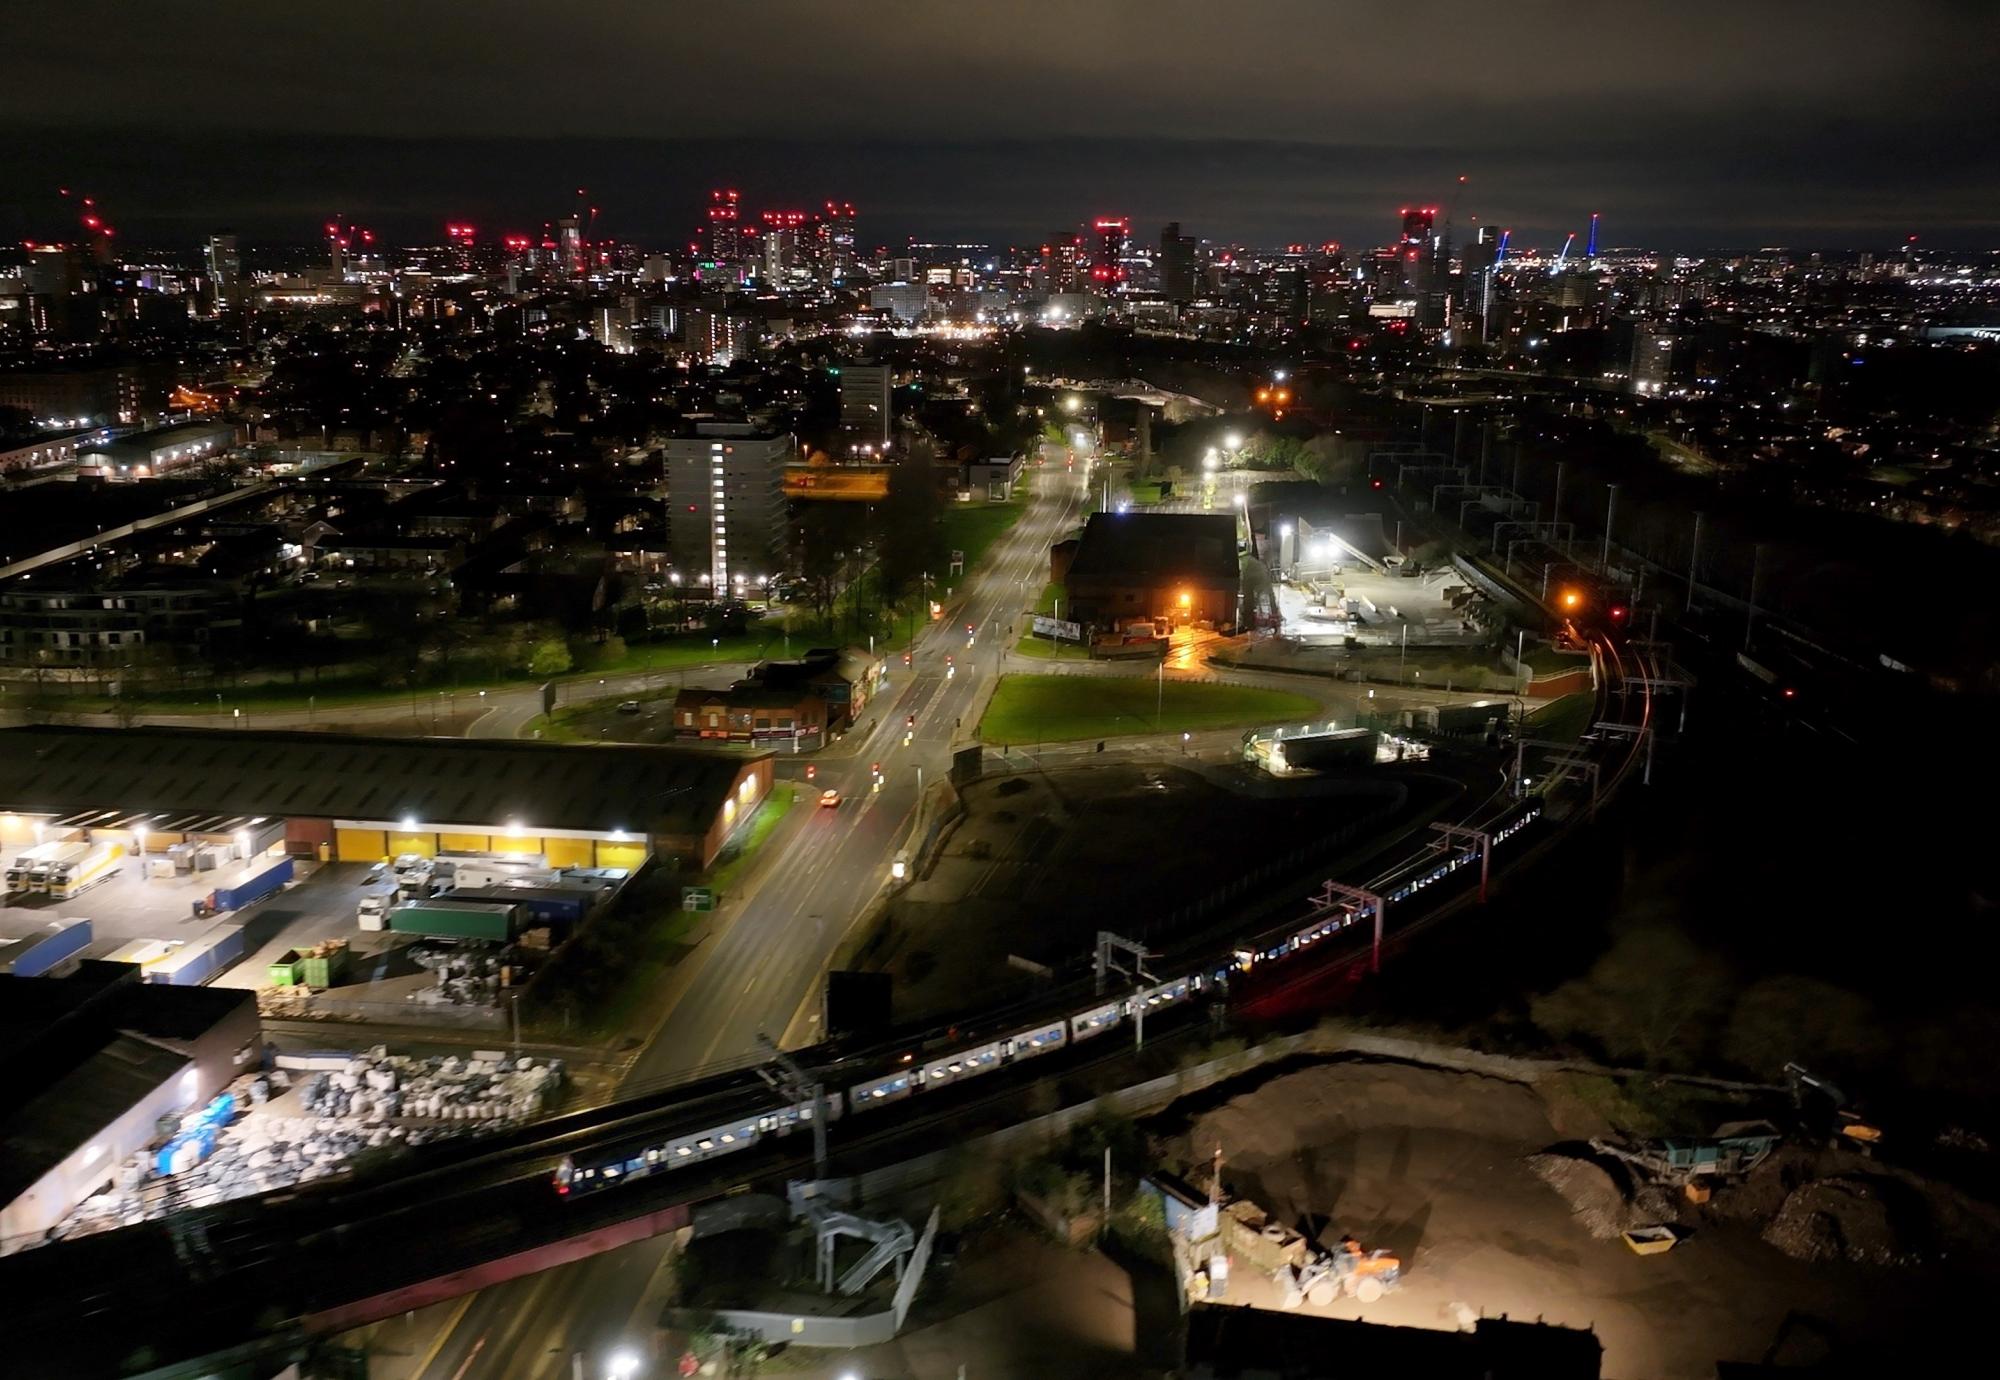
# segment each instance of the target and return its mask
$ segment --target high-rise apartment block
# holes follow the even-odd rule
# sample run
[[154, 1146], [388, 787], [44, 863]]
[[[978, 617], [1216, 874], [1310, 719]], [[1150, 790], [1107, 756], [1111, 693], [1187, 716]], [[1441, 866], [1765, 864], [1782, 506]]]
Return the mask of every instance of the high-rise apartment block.
[[840, 377], [842, 437], [852, 452], [868, 446], [878, 453], [887, 447], [891, 428], [891, 386], [890, 369], [887, 365], [863, 363], [843, 366]]
[[776, 569], [783, 550], [785, 527], [783, 479], [795, 449], [793, 436], [746, 423], [697, 423], [691, 434], [668, 439], [665, 456], [669, 538], [677, 568], [690, 573], [691, 582], [712, 587], [716, 599], [753, 590]]

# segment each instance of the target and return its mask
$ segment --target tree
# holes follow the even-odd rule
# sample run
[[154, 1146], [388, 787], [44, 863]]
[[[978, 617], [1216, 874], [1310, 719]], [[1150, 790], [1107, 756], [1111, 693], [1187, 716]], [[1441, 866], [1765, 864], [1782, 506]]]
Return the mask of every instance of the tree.
[[569, 671], [573, 665], [567, 642], [557, 637], [548, 637], [537, 643], [529, 659], [527, 668], [530, 674], [539, 677], [559, 675]]
[[1649, 1069], [1688, 1064], [1710, 1044], [1712, 1030], [1728, 1008], [1730, 992], [1727, 970], [1674, 928], [1644, 926], [1622, 934], [1586, 974], [1530, 1001], [1530, 1016], [1538, 1028], [1556, 1039], [1582, 1039], [1613, 1059], [1638, 1059]]
[[1811, 1065], [1825, 1060], [1847, 1069], [1877, 1061], [1885, 1054], [1881, 1027], [1869, 1002], [1851, 991], [1804, 975], [1781, 975], [1754, 983], [1737, 999], [1723, 1036], [1722, 1053], [1741, 1069], [1759, 1076], [1775, 1078], [1785, 1063], [1796, 1059]]
[[945, 567], [945, 546], [939, 524], [941, 503], [928, 457], [920, 447], [913, 447], [890, 472], [887, 495], [881, 507], [882, 531], [878, 563], [881, 592], [885, 603], [892, 605], [916, 587], [924, 574], [939, 575]]

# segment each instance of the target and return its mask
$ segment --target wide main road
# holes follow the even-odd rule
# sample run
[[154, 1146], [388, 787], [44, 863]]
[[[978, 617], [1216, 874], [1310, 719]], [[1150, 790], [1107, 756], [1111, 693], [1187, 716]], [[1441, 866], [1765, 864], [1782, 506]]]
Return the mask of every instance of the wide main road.
[[[973, 717], [999, 668], [1007, 631], [1046, 581], [1048, 545], [1079, 519], [1087, 482], [1080, 474], [1031, 472], [1029, 508], [963, 584], [946, 616], [918, 634], [908, 667], [891, 657], [890, 681], [843, 743], [816, 758], [816, 780], [765, 846], [770, 852], [749, 894], [735, 901], [712, 938], [676, 971], [677, 1000], [630, 1067], [622, 1090], [630, 1094], [713, 1065], [755, 1058], [759, 1034], [814, 1039], [819, 978], [850, 926], [889, 880], [891, 865], [914, 825], [920, 784], [939, 781], [948, 770], [954, 735], [973, 728]], [[448, 1307], [401, 1339], [406, 1369], [386, 1355], [376, 1361], [384, 1377], [432, 1380], [569, 1380], [577, 1352], [586, 1376], [602, 1375], [607, 1356], [637, 1342], [635, 1310], [658, 1297], [656, 1275], [667, 1246], [649, 1242], [488, 1290]], [[838, 808], [818, 807], [818, 791], [829, 786], [843, 794]]]

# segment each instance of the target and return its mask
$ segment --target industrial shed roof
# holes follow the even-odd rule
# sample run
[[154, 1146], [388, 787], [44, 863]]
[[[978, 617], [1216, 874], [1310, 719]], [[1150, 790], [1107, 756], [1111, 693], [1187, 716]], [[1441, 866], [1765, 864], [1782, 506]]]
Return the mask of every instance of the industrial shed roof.
[[417, 821], [427, 824], [691, 834], [705, 833], [753, 755], [675, 747], [571, 745], [435, 738], [384, 739], [309, 732], [144, 728], [124, 729], [40, 726], [0, 730], [0, 810], [50, 814], [88, 809]]
[[1209, 579], [1233, 585], [1238, 577], [1235, 517], [1228, 516], [1148, 513], [1097, 514], [1090, 516], [1069, 571], [1070, 579], [1093, 578], [1112, 580]]

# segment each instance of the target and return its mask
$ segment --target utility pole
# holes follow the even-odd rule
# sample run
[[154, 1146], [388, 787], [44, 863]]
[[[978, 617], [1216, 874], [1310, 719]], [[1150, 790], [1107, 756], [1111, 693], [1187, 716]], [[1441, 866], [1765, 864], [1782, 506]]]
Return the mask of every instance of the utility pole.
[[1744, 645], [1745, 652], [1750, 649], [1755, 617], [1757, 612], [1757, 601], [1764, 545], [1760, 543], [1753, 546], [1753, 566], [1751, 575]]
[[1607, 484], [1608, 493], [1603, 548], [1600, 564], [1601, 572], [1608, 572], [1609, 549], [1612, 539], [1612, 530], [1615, 513], [1615, 503], [1619, 486], [1616, 482]]
[[1486, 484], [1490, 436], [1490, 418], [1482, 416], [1479, 469], [1479, 483], [1483, 488]]
[[1698, 509], [1694, 515], [1693, 540], [1690, 558], [1686, 611], [1692, 611], [1694, 601], [1702, 519], [1703, 514]]
[[1555, 488], [1551, 519], [1551, 536], [1560, 520], [1560, 506], [1562, 495], [1565, 462], [1558, 461], [1556, 465]]

